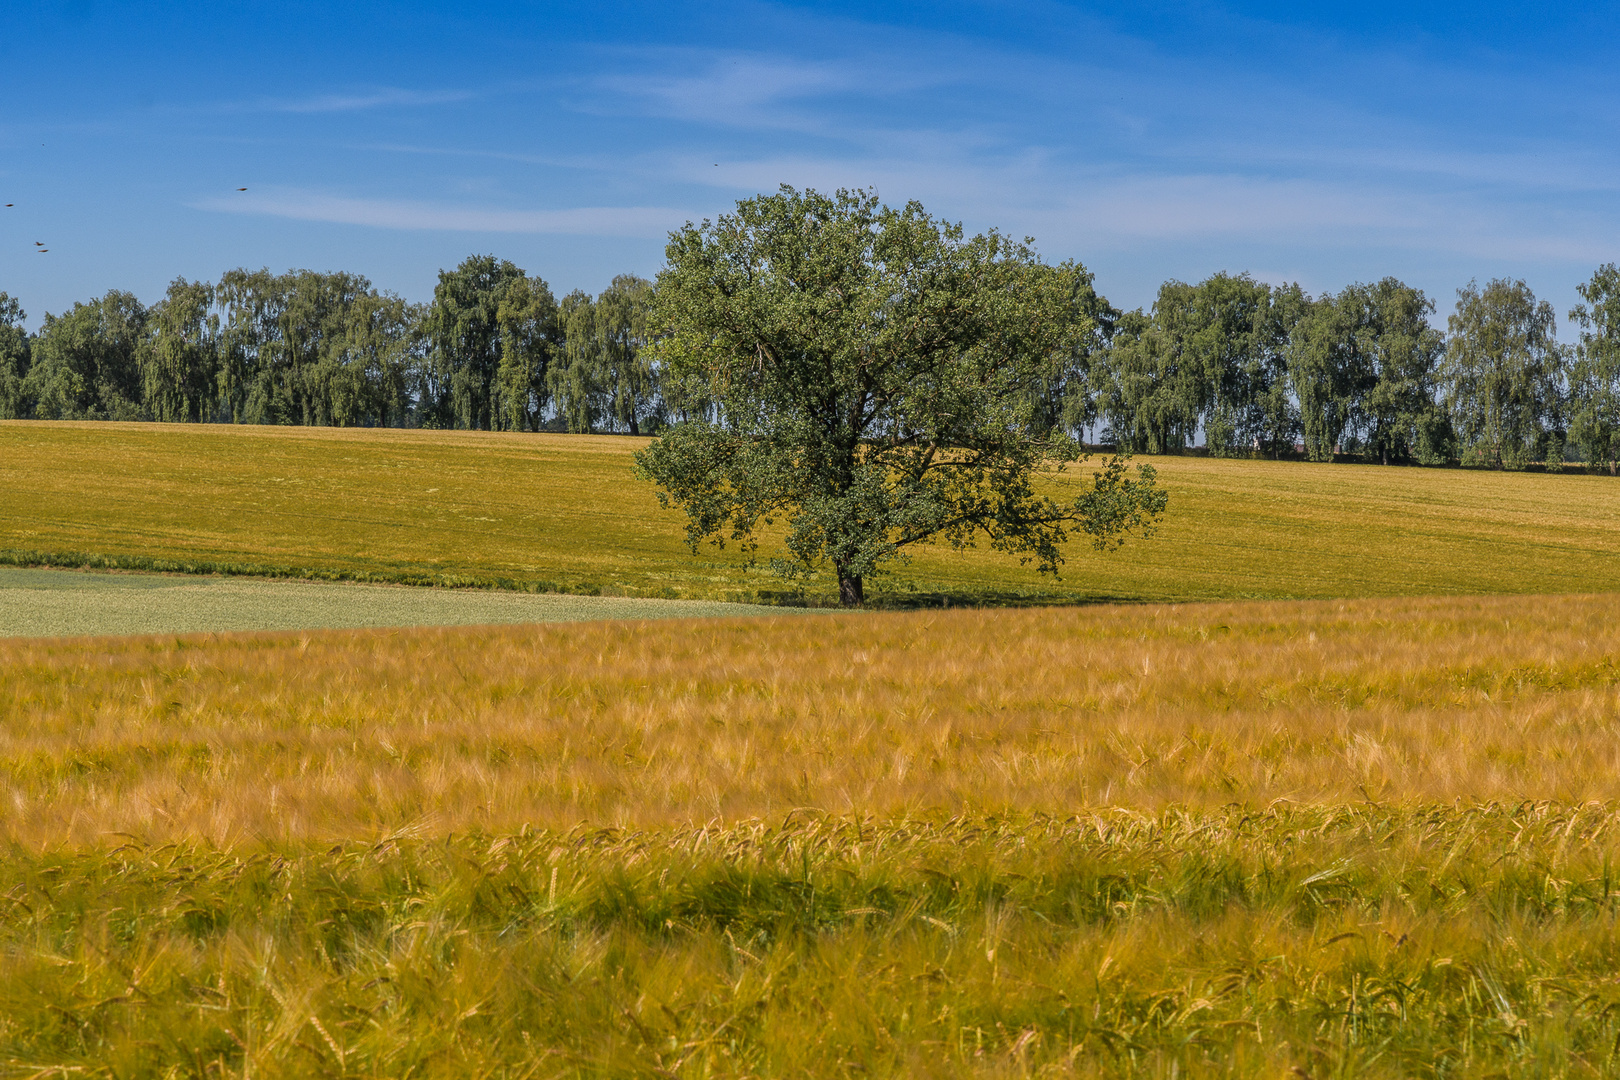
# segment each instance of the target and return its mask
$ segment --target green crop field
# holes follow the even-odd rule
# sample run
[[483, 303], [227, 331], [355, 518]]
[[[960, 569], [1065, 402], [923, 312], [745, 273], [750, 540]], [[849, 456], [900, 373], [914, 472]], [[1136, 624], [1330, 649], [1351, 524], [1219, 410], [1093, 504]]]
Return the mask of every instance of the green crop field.
[[[746, 567], [734, 552], [688, 554], [680, 514], [659, 509], [652, 487], [633, 478], [631, 454], [644, 441], [615, 437], [332, 429], [0, 422], [0, 559], [17, 563], [98, 564], [140, 569], [209, 569], [396, 582], [509, 585], [540, 590], [734, 600], [780, 599], [786, 587], [761, 567]], [[1055, 582], [1003, 555], [926, 549], [878, 585], [880, 605], [944, 599], [957, 601], [1207, 599], [1600, 591], [1620, 589], [1620, 483], [1608, 477], [1187, 458], [1154, 459], [1172, 502], [1160, 537], [1107, 556], [1071, 543], [1064, 578]], [[811, 587], [811, 599], [833, 592], [823, 581]]]
[[352, 627], [571, 622], [606, 619], [652, 619], [777, 614], [798, 609], [709, 601], [652, 599], [280, 580], [171, 574], [93, 573], [0, 566], [0, 637], [190, 633]]

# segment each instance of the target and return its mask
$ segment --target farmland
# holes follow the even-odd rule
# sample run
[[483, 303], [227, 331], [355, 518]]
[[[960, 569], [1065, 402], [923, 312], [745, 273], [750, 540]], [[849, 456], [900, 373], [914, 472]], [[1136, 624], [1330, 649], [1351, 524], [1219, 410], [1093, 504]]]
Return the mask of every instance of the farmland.
[[1615, 854], [1620, 854], [1615, 605], [1609, 597], [1563, 596], [952, 611], [805, 618], [0, 642], [6, 905], [0, 912], [0, 1068], [31, 1076], [48, 1064], [94, 1075], [855, 1075], [875, 1071], [951, 1074], [1220, 1075], [1606, 1074], [1614, 1070]]
[[1616, 1035], [1615, 812], [1600, 808], [1403, 809], [1365, 806], [1156, 815], [1101, 812], [1071, 820], [821, 821], [645, 832], [592, 830], [249, 852], [130, 845], [98, 855], [7, 855], [11, 902], [0, 915], [0, 1066], [12, 1075], [497, 1076], [1281, 1076], [1613, 1075]]
[[[640, 595], [804, 600], [729, 555], [687, 555], [679, 526], [629, 474], [631, 439], [30, 424], [0, 426], [4, 548], [151, 570], [211, 564], [248, 576], [3, 574], [105, 609], [81, 630], [161, 630], [144, 636], [0, 638], [0, 1076], [1140, 1076], [1598, 1076], [1619, 1074], [1620, 652], [1612, 481], [1600, 477], [1160, 459], [1173, 507], [1162, 537], [1110, 557], [1071, 549], [1068, 577], [1055, 584], [987, 553], [926, 553], [883, 605], [983, 600], [1012, 606], [653, 620]], [[271, 629], [155, 620], [214, 602], [233, 589], [308, 623], [386, 595], [398, 622], [482, 621], [512, 625]], [[504, 586], [497, 590], [411, 589], [369, 581]]]
[[[11, 561], [124, 566], [129, 569], [226, 569], [238, 572], [390, 582], [509, 586], [537, 590], [729, 600], [792, 600], [790, 590], [761, 566], [748, 567], [734, 551], [688, 554], [679, 513], [659, 510], [651, 485], [634, 480], [630, 455], [644, 441], [618, 437], [225, 426], [0, 422], [0, 557]], [[1153, 459], [1172, 504], [1160, 536], [1110, 556], [1071, 543], [1063, 578], [1055, 582], [995, 552], [922, 549], [913, 563], [874, 583], [878, 604], [1195, 600], [1620, 590], [1620, 489], [1609, 476], [1485, 472], [1172, 457]], [[834, 589], [824, 581], [811, 583], [807, 600], [827, 599]]]
[[0, 749], [0, 797], [8, 839], [37, 846], [128, 833], [156, 842], [336, 841], [423, 827], [435, 834], [591, 824], [651, 829], [712, 820], [775, 819], [798, 807], [857, 815], [1060, 813], [1095, 806], [1162, 808], [1309, 803], [1620, 800], [1615, 657], [1620, 651], [1614, 600], [1601, 596], [1392, 600], [931, 612], [652, 623], [612, 622], [516, 627], [333, 631], [275, 635], [0, 641], [0, 709], [10, 719]]

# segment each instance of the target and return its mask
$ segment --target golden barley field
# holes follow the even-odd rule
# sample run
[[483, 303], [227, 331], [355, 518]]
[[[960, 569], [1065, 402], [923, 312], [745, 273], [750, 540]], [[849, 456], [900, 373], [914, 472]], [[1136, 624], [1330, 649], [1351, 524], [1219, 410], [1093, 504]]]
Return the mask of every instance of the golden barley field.
[[95, 856], [9, 854], [0, 924], [0, 1071], [9, 1076], [366, 1077], [1299, 1077], [1610, 1076], [1617, 1071], [1620, 939], [1614, 871], [1620, 815], [1611, 807], [1488, 806], [1453, 811], [1365, 806], [1155, 814], [1100, 812], [1072, 818], [868, 822], [800, 816], [782, 823], [642, 832], [591, 829], [260, 851], [128, 844]]
[[[12, 562], [99, 563], [134, 569], [222, 568], [241, 572], [445, 584], [492, 584], [556, 591], [732, 600], [783, 600], [790, 592], [762, 567], [746, 567], [734, 552], [688, 554], [679, 513], [659, 510], [652, 487], [633, 478], [631, 455], [645, 440], [611, 436], [16, 421], [0, 423], [0, 557]], [[877, 604], [1296, 598], [1620, 591], [1620, 482], [1608, 477], [1169, 457], [1152, 459], [1171, 500], [1160, 536], [1107, 556], [1071, 543], [1063, 580], [1054, 582], [1004, 555], [923, 548], [913, 562], [872, 583]], [[834, 592], [822, 581], [809, 586], [810, 601]], [[1088, 474], [1083, 470], [1051, 480], [1059, 489]]]
[[415, 829], [438, 833], [591, 826], [643, 828], [778, 817], [797, 808], [854, 816], [1062, 813], [1122, 805], [1145, 811], [1237, 805], [1620, 800], [1620, 601], [1604, 595], [936, 611], [746, 619], [103, 639], [0, 640], [0, 803], [4, 838], [25, 844], [92, 843], [118, 832], [149, 842], [356, 839]]
[[1297, 1077], [1608, 1076], [1620, 1073], [1620, 674], [1615, 597], [1569, 595], [956, 610], [747, 619], [0, 641], [0, 1075], [19, 1077], [850, 1077], [877, 1076]]

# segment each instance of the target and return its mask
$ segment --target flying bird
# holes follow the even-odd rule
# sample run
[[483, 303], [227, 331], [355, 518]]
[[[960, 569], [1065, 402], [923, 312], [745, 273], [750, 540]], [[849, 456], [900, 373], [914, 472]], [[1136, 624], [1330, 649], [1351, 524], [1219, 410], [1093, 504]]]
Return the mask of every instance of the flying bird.
[[42, 242], [36, 242], [38, 241], [34, 242], [36, 247], [42, 247], [44, 246]]
[[6, 203], [5, 206], [8, 207], [12, 207], [15, 205], [12, 203]]
[[240, 187], [236, 189], [236, 190], [240, 192], [244, 192], [249, 189], [245, 187]]
[[50, 250], [46, 248], [39, 248], [36, 253], [46, 253]]

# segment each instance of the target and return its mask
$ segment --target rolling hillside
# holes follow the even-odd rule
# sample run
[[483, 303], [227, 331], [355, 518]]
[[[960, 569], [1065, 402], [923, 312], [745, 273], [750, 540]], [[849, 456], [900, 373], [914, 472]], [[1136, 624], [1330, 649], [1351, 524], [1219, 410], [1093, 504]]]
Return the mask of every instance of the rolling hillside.
[[[645, 441], [622, 437], [379, 430], [0, 422], [0, 558], [13, 563], [96, 564], [138, 569], [200, 569], [414, 583], [503, 585], [533, 590], [738, 600], [792, 599], [792, 593], [763, 567], [747, 567], [736, 553], [685, 549], [682, 515], [659, 508], [652, 486], [633, 477], [631, 454]], [[1604, 477], [1171, 457], [1152, 460], [1172, 498], [1161, 535], [1106, 556], [1072, 543], [1061, 582], [992, 552], [927, 549], [875, 586], [876, 603], [1295, 598], [1620, 590], [1620, 482]], [[830, 597], [828, 582], [811, 586], [810, 599]]]

